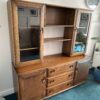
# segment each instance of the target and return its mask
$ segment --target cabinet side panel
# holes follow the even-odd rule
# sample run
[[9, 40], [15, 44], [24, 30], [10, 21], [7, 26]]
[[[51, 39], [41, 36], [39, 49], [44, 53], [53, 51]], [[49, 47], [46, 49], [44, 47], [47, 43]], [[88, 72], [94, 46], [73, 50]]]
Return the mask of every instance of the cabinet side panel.
[[16, 72], [15, 68], [13, 68], [13, 80], [14, 86], [14, 90], [17, 96], [17, 99], [20, 100], [20, 94], [19, 85], [19, 81], [18, 76]]
[[8, 18], [9, 22], [8, 20], [9, 24], [9, 29], [10, 41], [11, 47], [12, 61], [15, 66], [15, 48], [14, 43], [15, 43], [14, 39], [13, 30], [13, 23], [12, 10], [12, 5], [10, 0], [7, 2], [8, 14]]
[[[64, 42], [63, 45], [63, 53], [67, 55], [67, 56], [71, 56], [74, 42], [75, 34], [75, 30], [76, 20], [77, 14], [77, 10], [73, 10], [70, 12], [69, 10], [68, 13], [67, 19], [70, 25], [71, 24], [74, 26], [72, 27], [66, 27], [64, 31], [64, 38], [71, 39], [71, 41]], [[70, 21], [69, 19], [70, 16]]]
[[71, 41], [64, 42], [63, 45], [63, 53], [69, 56], [71, 55], [71, 52], [73, 40], [74, 28], [65, 28], [64, 37], [65, 38], [71, 39]]

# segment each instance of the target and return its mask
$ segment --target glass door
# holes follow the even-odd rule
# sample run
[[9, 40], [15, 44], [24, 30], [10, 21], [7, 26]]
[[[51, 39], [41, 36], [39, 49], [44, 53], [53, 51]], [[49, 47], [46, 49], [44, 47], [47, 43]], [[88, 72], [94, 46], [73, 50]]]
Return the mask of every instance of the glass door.
[[40, 59], [40, 23], [41, 13], [40, 15], [41, 9], [39, 8], [35, 8], [27, 7], [19, 6], [17, 7], [18, 13], [18, 24], [19, 36], [19, 40], [20, 56], [20, 62], [30, 61], [31, 60]]
[[83, 12], [79, 12], [78, 22], [76, 32], [76, 38], [75, 42], [74, 49], [73, 48], [74, 53], [83, 52], [85, 52], [86, 48], [88, 34], [90, 21], [91, 15], [91, 13]]

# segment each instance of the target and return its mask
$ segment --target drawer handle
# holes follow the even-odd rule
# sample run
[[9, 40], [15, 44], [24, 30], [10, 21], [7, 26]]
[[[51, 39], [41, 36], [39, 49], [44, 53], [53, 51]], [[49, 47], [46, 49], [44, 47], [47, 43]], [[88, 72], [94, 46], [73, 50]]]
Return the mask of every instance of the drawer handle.
[[47, 92], [50, 93], [51, 93], [55, 90], [52, 89]]
[[45, 84], [46, 84], [46, 78], [44, 78], [43, 80], [42, 78], [42, 83]]
[[56, 71], [54, 69], [49, 72], [52, 73]]
[[73, 65], [68, 66], [71, 68], [73, 68]]
[[54, 82], [54, 80], [50, 80], [49, 82], [50, 84]]
[[69, 84], [71, 83], [67, 83], [67, 86], [71, 85]]
[[67, 86], [69, 86], [73, 84], [70, 82], [71, 83], [67, 83]]
[[68, 77], [72, 77], [72, 74], [69, 74]]

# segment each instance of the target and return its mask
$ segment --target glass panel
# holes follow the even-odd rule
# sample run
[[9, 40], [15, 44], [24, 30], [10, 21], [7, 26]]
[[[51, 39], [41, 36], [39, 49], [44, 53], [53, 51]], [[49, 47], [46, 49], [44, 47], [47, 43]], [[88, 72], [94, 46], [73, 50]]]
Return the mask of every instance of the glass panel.
[[86, 48], [87, 36], [88, 27], [90, 16], [90, 14], [88, 13], [81, 13], [79, 26], [77, 32], [76, 40], [74, 50], [74, 52], [84, 52]]
[[81, 13], [80, 20], [79, 27], [88, 27], [89, 15], [88, 13]]
[[26, 61], [37, 59], [41, 58], [40, 57], [40, 53], [39, 55], [40, 49], [40, 9], [38, 8], [34, 8], [22, 7], [18, 7], [18, 19], [19, 35], [20, 51], [20, 60], [21, 62]]

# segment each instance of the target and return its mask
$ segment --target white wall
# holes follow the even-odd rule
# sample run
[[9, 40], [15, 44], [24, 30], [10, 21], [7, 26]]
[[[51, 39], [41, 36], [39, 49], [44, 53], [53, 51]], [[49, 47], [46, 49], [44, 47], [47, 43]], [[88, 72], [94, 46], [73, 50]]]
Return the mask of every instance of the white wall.
[[12, 72], [11, 57], [10, 45], [9, 36], [8, 24], [7, 13], [7, 8], [6, 1], [4, 0], [0, 0], [0, 95], [4, 95], [10, 93], [8, 92], [13, 92], [13, 85], [12, 76]]
[[59, 5], [64, 6], [76, 8], [83, 8], [88, 9], [88, 8], [85, 4], [85, 0], [22, 0], [24, 1], [28, 1], [39, 2], [49, 4]]
[[92, 55], [95, 43], [96, 43], [96, 41], [91, 39], [93, 37], [100, 37], [100, 3], [98, 7], [97, 7], [93, 13], [91, 24], [90, 33], [88, 43], [87, 49], [87, 53], [85, 54], [89, 55]]
[[[9, 34], [8, 23], [7, 8], [7, 0], [0, 0], [0, 27], [1, 25], [0, 30], [0, 95], [3, 95], [8, 94], [13, 92], [13, 88], [12, 73], [11, 57], [10, 43]], [[39, 2], [48, 3], [60, 5], [72, 7], [87, 8], [85, 5], [84, 1], [86, 0], [31, 0], [29, 1], [34, 1]], [[90, 44], [89, 45], [88, 52], [91, 51]], [[94, 34], [96, 33], [92, 32], [90, 33]], [[89, 52], [88, 54], [90, 54]]]

